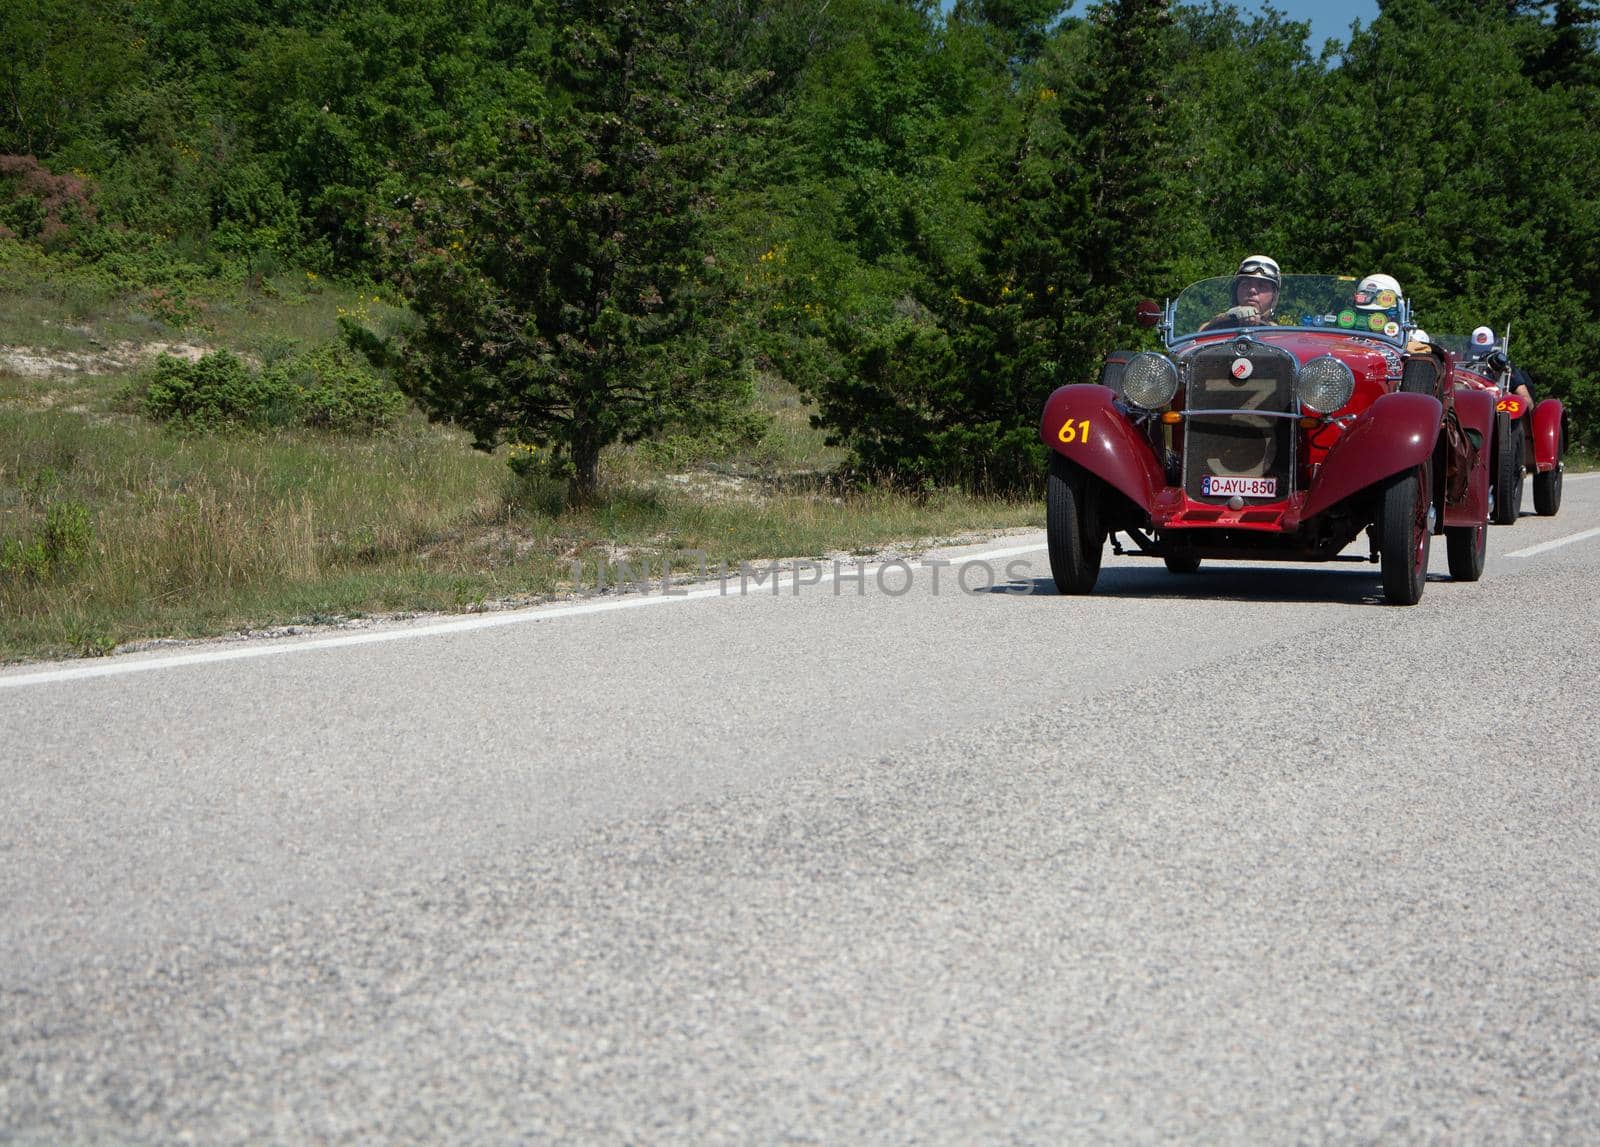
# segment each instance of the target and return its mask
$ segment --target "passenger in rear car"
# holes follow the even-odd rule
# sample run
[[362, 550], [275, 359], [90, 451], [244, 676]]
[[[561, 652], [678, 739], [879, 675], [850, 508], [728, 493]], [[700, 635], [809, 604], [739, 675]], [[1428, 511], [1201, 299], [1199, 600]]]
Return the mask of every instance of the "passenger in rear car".
[[1470, 356], [1475, 361], [1485, 362], [1500, 373], [1503, 379], [1502, 388], [1521, 397], [1530, 407], [1535, 403], [1533, 380], [1524, 368], [1510, 364], [1506, 351], [1499, 344], [1491, 327], [1483, 325], [1473, 330], [1470, 340]]

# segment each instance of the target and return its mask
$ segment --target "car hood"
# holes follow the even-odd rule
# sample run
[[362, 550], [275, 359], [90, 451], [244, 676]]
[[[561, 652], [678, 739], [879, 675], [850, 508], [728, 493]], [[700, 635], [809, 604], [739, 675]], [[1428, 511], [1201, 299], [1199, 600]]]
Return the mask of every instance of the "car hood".
[[1326, 354], [1332, 354], [1350, 367], [1357, 381], [1377, 383], [1398, 375], [1401, 359], [1401, 351], [1388, 341], [1340, 330], [1316, 331], [1257, 328], [1247, 331], [1234, 331], [1197, 337], [1174, 354], [1180, 361], [1201, 349], [1236, 340], [1243, 334], [1252, 341], [1281, 348], [1295, 357], [1300, 364]]

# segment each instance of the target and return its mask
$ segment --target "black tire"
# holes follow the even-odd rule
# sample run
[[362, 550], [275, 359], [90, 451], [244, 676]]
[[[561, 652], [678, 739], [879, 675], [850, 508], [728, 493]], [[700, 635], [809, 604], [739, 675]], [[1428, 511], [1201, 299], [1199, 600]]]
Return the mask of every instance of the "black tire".
[[1563, 478], [1563, 470], [1559, 463], [1555, 470], [1538, 473], [1534, 476], [1533, 495], [1535, 511], [1539, 516], [1554, 516], [1559, 510], [1562, 498]]
[[1100, 571], [1106, 533], [1100, 523], [1100, 510], [1095, 482], [1084, 470], [1056, 454], [1052, 454], [1047, 489], [1047, 544], [1051, 573], [1060, 594], [1082, 595], [1092, 592]]
[[1477, 581], [1481, 577], [1485, 563], [1488, 526], [1487, 522], [1475, 527], [1446, 527], [1447, 554], [1449, 573], [1453, 580], [1468, 582]]
[[1495, 415], [1495, 446], [1494, 493], [1492, 519], [1498, 525], [1514, 524], [1519, 516], [1523, 477], [1523, 432], [1521, 426], [1512, 422], [1507, 414], [1500, 412]]
[[1382, 580], [1385, 597], [1393, 605], [1414, 605], [1421, 599], [1426, 582], [1431, 536], [1428, 526], [1429, 500], [1422, 495], [1427, 486], [1425, 469], [1419, 468], [1394, 476], [1383, 488], [1378, 522]]
[[1193, 574], [1199, 571], [1201, 564], [1201, 558], [1184, 555], [1182, 556], [1168, 556], [1163, 559], [1165, 565], [1169, 572], [1182, 575]]

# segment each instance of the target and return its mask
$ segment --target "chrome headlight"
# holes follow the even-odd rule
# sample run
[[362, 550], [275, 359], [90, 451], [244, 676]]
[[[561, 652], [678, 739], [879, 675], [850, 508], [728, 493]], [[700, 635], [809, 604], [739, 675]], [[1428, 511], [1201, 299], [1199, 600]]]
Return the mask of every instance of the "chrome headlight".
[[1175, 364], [1164, 355], [1154, 352], [1141, 352], [1132, 356], [1126, 364], [1122, 379], [1122, 394], [1127, 401], [1147, 410], [1157, 410], [1169, 404], [1176, 393], [1178, 382], [1178, 373]]
[[1310, 360], [1299, 372], [1299, 398], [1305, 406], [1320, 414], [1331, 414], [1346, 405], [1353, 395], [1355, 380], [1350, 367], [1330, 353]]

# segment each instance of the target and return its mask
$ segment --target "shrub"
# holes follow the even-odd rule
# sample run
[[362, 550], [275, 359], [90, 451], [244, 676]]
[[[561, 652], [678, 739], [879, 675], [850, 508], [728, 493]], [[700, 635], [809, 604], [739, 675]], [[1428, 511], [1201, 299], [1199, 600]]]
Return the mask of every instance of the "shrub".
[[69, 246], [81, 231], [94, 229], [96, 214], [86, 182], [71, 175], [55, 175], [32, 155], [0, 155], [0, 237], [17, 237], [34, 242], [46, 251]]
[[405, 397], [389, 382], [366, 367], [352, 351], [331, 343], [277, 362], [258, 373], [229, 351], [216, 351], [192, 363], [166, 355], [160, 356], [144, 385], [139, 405], [145, 415], [201, 430], [233, 425], [261, 428], [301, 424], [340, 432], [368, 433], [388, 427], [405, 409]]
[[389, 426], [405, 409], [406, 399], [394, 385], [367, 368], [356, 354], [343, 346], [326, 344], [268, 368], [266, 376], [275, 380], [273, 386], [295, 396], [297, 420], [303, 424], [344, 432], [372, 432]]
[[217, 351], [191, 363], [165, 354], [158, 357], [141, 400], [144, 413], [153, 418], [180, 423], [195, 428], [213, 428], [230, 424], [265, 426], [286, 424], [293, 420], [294, 395], [277, 375], [269, 378], [253, 374], [242, 360], [227, 351]]

